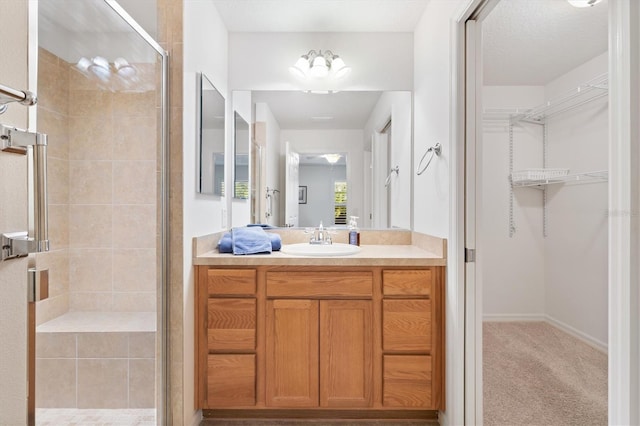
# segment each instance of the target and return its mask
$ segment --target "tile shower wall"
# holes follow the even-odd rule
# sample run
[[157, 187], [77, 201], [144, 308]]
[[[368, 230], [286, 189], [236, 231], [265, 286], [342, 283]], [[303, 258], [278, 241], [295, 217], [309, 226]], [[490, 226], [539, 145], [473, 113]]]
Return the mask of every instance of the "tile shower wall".
[[[135, 92], [115, 92], [98, 87], [96, 82], [88, 79], [70, 64], [41, 48], [39, 68], [39, 129], [49, 134], [49, 188], [51, 252], [39, 256], [38, 265], [48, 265], [51, 272], [51, 299], [39, 303], [37, 323], [41, 324], [67, 311], [127, 311], [150, 312], [156, 310], [156, 197], [157, 155], [156, 94], [154, 90]], [[136, 65], [143, 71], [140, 75], [154, 76], [154, 65]]]

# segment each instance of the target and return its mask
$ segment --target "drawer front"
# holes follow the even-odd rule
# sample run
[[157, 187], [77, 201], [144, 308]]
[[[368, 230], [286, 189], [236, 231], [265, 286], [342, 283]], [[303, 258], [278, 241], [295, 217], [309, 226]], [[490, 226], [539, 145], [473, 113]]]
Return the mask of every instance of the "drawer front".
[[209, 269], [207, 272], [208, 295], [254, 295], [256, 292], [256, 271], [251, 269]]
[[417, 356], [407, 355], [387, 355], [383, 357], [383, 405], [387, 407], [432, 408], [432, 361], [430, 356], [422, 355]]
[[371, 272], [267, 272], [267, 297], [299, 297], [312, 298], [333, 297], [366, 298], [372, 297], [373, 291], [373, 276]]
[[256, 344], [256, 299], [209, 298], [208, 300], [207, 317], [207, 333], [208, 347], [209, 351], [240, 350], [245, 350], [250, 351], [255, 350]]
[[229, 407], [250, 406], [254, 406], [256, 402], [256, 370], [255, 355], [251, 354], [243, 355], [215, 355], [208, 355], [207, 366], [207, 403], [209, 408]]
[[383, 300], [383, 350], [388, 351], [408, 351], [423, 352], [430, 353], [432, 345], [432, 311], [430, 299], [411, 299], [413, 300], [401, 299], [395, 300]]
[[432, 281], [432, 269], [427, 269], [423, 270], [383, 270], [383, 294], [386, 296], [402, 296], [406, 295], [421, 296], [425, 296], [429, 297], [431, 295]]

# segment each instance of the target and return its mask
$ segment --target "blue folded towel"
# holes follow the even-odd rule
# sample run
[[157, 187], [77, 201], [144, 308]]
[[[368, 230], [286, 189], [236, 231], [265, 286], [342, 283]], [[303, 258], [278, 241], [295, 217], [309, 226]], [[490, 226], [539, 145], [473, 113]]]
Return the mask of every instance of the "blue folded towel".
[[272, 249], [270, 239], [264, 230], [260, 227], [243, 227], [239, 228], [232, 228], [231, 234], [233, 245], [233, 255], [240, 255], [264, 253], [271, 253]]
[[[218, 245], [218, 249], [220, 253], [233, 253], [233, 243], [231, 233], [225, 233], [219, 241]], [[282, 248], [282, 243], [281, 236], [278, 234], [266, 232], [267, 236], [268, 235], [271, 241], [271, 245], [272, 251], [278, 251]]]

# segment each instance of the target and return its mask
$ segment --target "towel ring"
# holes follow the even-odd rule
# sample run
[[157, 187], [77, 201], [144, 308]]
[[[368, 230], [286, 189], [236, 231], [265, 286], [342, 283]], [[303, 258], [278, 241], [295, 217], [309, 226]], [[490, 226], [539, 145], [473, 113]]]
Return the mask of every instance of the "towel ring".
[[[440, 156], [442, 147], [440, 143], [436, 143], [435, 145], [427, 149], [427, 150], [420, 160], [418, 167], [416, 171], [417, 175], [421, 175], [428, 167], [435, 156]], [[421, 168], [422, 163], [429, 152], [431, 152], [431, 155], [428, 160], [425, 166]]]
[[397, 167], [390, 169], [390, 171], [385, 181], [385, 187], [386, 189], [389, 185], [391, 181], [392, 174], [395, 172], [398, 176], [399, 174], [399, 166], [395, 166]]

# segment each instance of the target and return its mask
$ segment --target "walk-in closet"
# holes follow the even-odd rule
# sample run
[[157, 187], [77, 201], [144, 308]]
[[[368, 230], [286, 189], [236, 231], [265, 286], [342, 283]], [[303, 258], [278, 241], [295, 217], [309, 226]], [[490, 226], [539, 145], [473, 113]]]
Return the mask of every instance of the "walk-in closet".
[[483, 408], [485, 425], [530, 424], [607, 424], [607, 300], [608, 114], [607, 0], [590, 7], [578, 8], [564, 0], [501, 0], [482, 24], [483, 89], [482, 94], [482, 154], [478, 231], [483, 245], [478, 252], [483, 304]]

